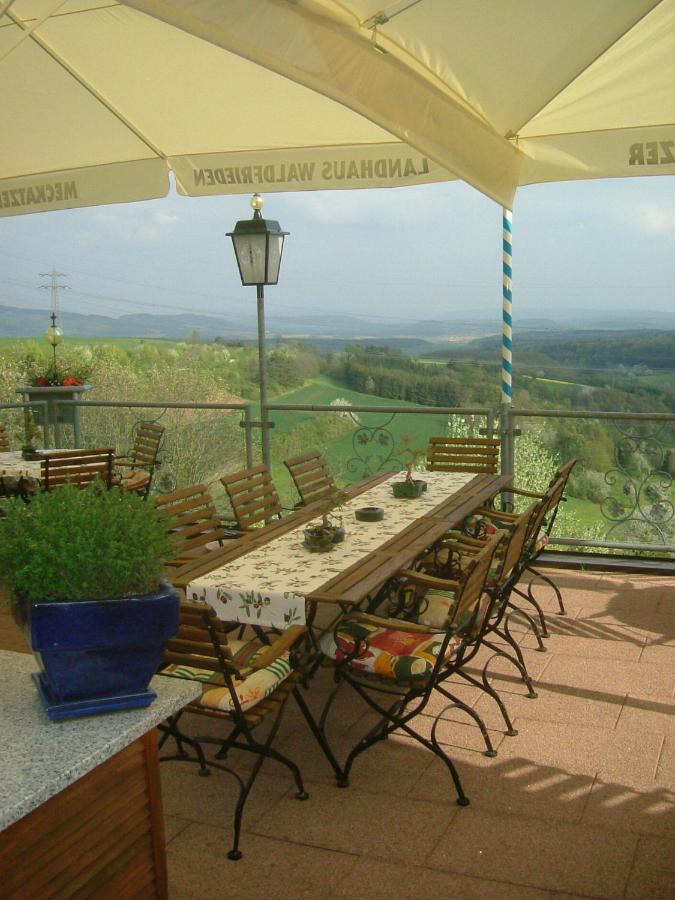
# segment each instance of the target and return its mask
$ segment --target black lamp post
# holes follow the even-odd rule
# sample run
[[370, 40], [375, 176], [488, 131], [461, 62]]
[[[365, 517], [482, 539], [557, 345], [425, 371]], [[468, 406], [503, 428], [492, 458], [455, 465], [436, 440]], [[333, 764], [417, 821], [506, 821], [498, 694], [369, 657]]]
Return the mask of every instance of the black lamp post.
[[251, 198], [251, 206], [255, 212], [252, 219], [237, 221], [233, 232], [228, 233], [232, 240], [241, 279], [243, 286], [255, 285], [257, 289], [258, 342], [259, 364], [260, 400], [263, 463], [270, 469], [270, 454], [269, 425], [267, 402], [267, 370], [264, 313], [264, 295], [263, 286], [267, 284], [277, 284], [283, 248], [284, 238], [288, 232], [282, 231], [278, 222], [262, 219], [263, 198], [257, 193]]

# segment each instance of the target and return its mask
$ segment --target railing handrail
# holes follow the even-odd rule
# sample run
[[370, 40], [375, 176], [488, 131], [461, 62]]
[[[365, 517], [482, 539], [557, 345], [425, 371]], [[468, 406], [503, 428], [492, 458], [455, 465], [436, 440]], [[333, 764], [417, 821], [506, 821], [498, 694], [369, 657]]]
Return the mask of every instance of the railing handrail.
[[[251, 409], [251, 402], [228, 403], [183, 401], [185, 402], [165, 401], [129, 401], [107, 400], [55, 400], [55, 406], [103, 407], [115, 407], [120, 406], [128, 408], [159, 408], [163, 409], [174, 408], [209, 409], [223, 409], [242, 410]], [[35, 405], [35, 401], [25, 405]]]
[[529, 410], [514, 407], [510, 411], [511, 416], [527, 417], [577, 418], [590, 419], [609, 419], [614, 420], [621, 419], [626, 420], [675, 421], [675, 413], [636, 413], [601, 411], [573, 410], [555, 410], [537, 409]]
[[377, 406], [344, 404], [316, 405], [276, 404], [268, 404], [268, 409], [279, 411], [353, 412], [394, 413], [429, 414], [446, 414], [483, 415], [488, 416], [494, 413], [490, 407], [439, 407], [433, 406], [429, 407], [421, 406], [410, 407], [406, 406]]

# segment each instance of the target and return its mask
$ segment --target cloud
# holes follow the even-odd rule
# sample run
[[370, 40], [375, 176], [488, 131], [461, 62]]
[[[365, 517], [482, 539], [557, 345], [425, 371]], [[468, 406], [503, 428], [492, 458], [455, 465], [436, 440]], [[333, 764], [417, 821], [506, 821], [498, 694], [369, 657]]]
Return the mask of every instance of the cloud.
[[101, 232], [111, 239], [124, 241], [128, 243], [137, 243], [156, 242], [161, 240], [181, 221], [181, 217], [172, 211], [138, 203], [137, 204], [117, 205], [98, 209], [96, 215], [96, 224], [100, 226]]
[[675, 235], [675, 211], [654, 205], [645, 205], [638, 209], [636, 219], [639, 229], [654, 234]]

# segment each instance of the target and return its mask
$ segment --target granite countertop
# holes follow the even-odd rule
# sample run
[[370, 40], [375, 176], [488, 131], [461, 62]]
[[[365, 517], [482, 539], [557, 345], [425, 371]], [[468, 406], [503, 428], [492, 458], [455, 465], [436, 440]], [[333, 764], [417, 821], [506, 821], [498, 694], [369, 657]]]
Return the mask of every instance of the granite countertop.
[[51, 721], [44, 710], [31, 674], [39, 669], [32, 655], [0, 650], [0, 682], [2, 686], [2, 701], [0, 708], [0, 830], [12, 824], [143, 735], [199, 695], [200, 686], [193, 682], [156, 676], [150, 686], [157, 694], [157, 699], [146, 709], [131, 710], [60, 721]]

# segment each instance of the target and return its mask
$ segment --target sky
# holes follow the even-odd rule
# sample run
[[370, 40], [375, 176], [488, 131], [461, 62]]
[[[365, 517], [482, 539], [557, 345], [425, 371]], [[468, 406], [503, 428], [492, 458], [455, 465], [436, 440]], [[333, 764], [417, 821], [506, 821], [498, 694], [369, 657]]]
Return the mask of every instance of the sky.
[[[266, 312], [290, 317], [318, 313], [346, 314], [383, 322], [449, 318], [501, 318], [501, 207], [461, 181], [426, 186], [360, 191], [266, 194], [263, 214], [288, 230], [279, 284], [266, 289]], [[201, 198], [182, 198], [173, 192], [163, 200], [0, 218], [0, 305], [48, 309], [50, 297], [43, 274], [56, 268], [69, 288], [60, 293], [61, 310], [117, 316], [137, 312], [160, 314], [194, 312], [236, 318], [255, 314], [255, 289], [240, 284], [228, 232], [239, 218], [250, 218], [249, 195]], [[567, 320], [594, 309], [600, 312], [675, 311], [675, 176], [534, 185], [519, 189], [513, 212], [514, 278], [514, 325], [519, 316]]]

